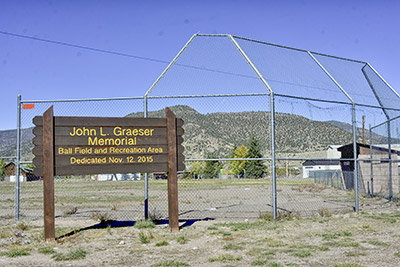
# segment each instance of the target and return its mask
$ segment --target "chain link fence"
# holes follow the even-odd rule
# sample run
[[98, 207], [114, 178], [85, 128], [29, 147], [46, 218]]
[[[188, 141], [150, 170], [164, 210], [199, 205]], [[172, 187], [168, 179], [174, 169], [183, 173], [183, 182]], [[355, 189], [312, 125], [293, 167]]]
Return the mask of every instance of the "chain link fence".
[[[122, 220], [140, 217], [143, 213], [143, 199], [144, 183], [139, 173], [135, 178], [131, 175], [110, 174], [106, 175], [55, 176], [55, 204], [56, 218], [93, 218], [105, 216], [110, 219], [118, 219]], [[90, 100], [38, 101], [22, 102], [26, 104], [34, 104], [34, 109], [23, 109], [21, 120], [21, 128], [32, 130], [34, 125], [32, 121], [35, 116], [41, 116], [50, 106], [54, 107], [54, 116], [84, 116], [107, 117], [121, 117], [143, 110], [143, 98], [120, 98], [122, 99]], [[25, 181], [21, 183], [21, 196], [19, 204], [20, 218], [24, 220], [40, 219], [43, 215], [43, 185], [41, 180], [35, 181]], [[32, 161], [33, 154], [28, 152], [33, 149], [32, 138], [21, 141], [21, 161]]]
[[399, 122], [398, 118], [396, 118], [374, 126], [370, 127], [369, 133], [370, 147], [370, 151], [364, 148], [360, 148], [360, 158], [364, 160], [360, 162], [361, 177], [362, 183], [360, 188], [362, 189], [364, 193], [372, 197], [378, 196], [393, 200], [399, 198], [399, 163], [399, 141], [400, 135], [398, 134], [399, 128]]
[[[184, 142], [186, 162], [186, 171], [182, 174], [178, 185], [180, 218], [184, 219], [205, 218], [255, 218], [271, 209], [271, 198], [269, 193], [271, 181], [264, 177], [264, 172], [267, 164], [261, 163], [263, 169], [258, 173], [252, 170], [252, 166], [243, 166], [249, 161], [229, 161], [230, 157], [243, 158], [247, 157], [250, 139], [253, 137], [258, 140], [259, 156], [263, 158], [270, 154], [270, 140], [268, 133], [270, 123], [269, 104], [267, 94], [239, 94], [235, 95], [216, 95], [177, 97], [169, 96], [149, 97], [148, 102], [148, 117], [156, 117], [163, 116], [162, 110], [166, 107], [171, 107], [176, 116], [184, 119]], [[167, 216], [167, 198], [165, 189], [163, 200], [149, 198], [149, 206], [150, 216]], [[151, 184], [160, 182], [152, 180], [149, 184], [149, 196], [156, 194]], [[237, 111], [232, 112], [232, 106]], [[259, 178], [257, 182], [255, 178]]]
[[[241, 219], [256, 218], [271, 213], [275, 219], [279, 215], [303, 216], [358, 211], [365, 198], [359, 196], [380, 196], [393, 200], [399, 197], [398, 158], [400, 139], [398, 127], [400, 111], [399, 96], [368, 63], [320, 54], [304, 50], [280, 46], [229, 35], [197, 35], [191, 38], [143, 97], [81, 100], [35, 101], [21, 101], [20, 145], [16, 163], [32, 161], [32, 117], [39, 116], [53, 104], [55, 116], [146, 117], [164, 117], [164, 107], [170, 107], [177, 117], [184, 120], [184, 150], [186, 170], [178, 175], [180, 219], [218, 218]], [[149, 174], [115, 174], [67, 177], [56, 177], [55, 184], [56, 218], [104, 218], [118, 220], [138, 220], [148, 216], [153, 219], [168, 218], [167, 173], [153, 173]], [[1, 192], [2, 217], [18, 213], [18, 219], [33, 220], [43, 218], [43, 184], [40, 180], [15, 183], [15, 194], [11, 194], [14, 183], [4, 183]], [[23, 109], [24, 104], [34, 104], [34, 109]]]

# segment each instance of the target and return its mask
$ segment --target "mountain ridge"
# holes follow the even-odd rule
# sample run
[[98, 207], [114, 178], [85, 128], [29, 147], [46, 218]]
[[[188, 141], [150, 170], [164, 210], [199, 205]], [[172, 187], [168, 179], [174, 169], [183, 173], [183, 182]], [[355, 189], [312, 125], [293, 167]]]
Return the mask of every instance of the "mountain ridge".
[[[270, 134], [270, 113], [264, 111], [228, 112], [221, 112], [202, 114], [191, 107], [183, 105], [177, 105], [170, 108], [178, 118], [182, 118], [185, 122], [183, 126], [185, 131], [184, 138], [185, 158], [205, 158], [209, 156], [225, 158], [229, 156], [232, 150], [242, 144], [246, 145], [251, 136], [256, 137], [260, 142], [262, 152], [265, 156], [269, 155], [271, 145]], [[276, 134], [276, 145], [275, 149], [277, 153], [293, 154], [314, 151], [325, 151], [329, 145], [343, 145], [352, 143], [352, 133], [348, 131], [351, 125], [336, 121], [314, 121], [299, 115], [276, 113], [275, 118]], [[0, 131], [0, 156], [15, 156], [15, 146], [16, 130]], [[31, 153], [33, 136], [32, 128], [22, 129], [21, 140], [21, 160], [31, 160], [33, 157]], [[148, 117], [165, 117], [165, 110], [148, 111]], [[126, 115], [126, 117], [143, 117], [143, 112], [137, 112]], [[382, 136], [377, 135], [374, 137], [384, 140]]]

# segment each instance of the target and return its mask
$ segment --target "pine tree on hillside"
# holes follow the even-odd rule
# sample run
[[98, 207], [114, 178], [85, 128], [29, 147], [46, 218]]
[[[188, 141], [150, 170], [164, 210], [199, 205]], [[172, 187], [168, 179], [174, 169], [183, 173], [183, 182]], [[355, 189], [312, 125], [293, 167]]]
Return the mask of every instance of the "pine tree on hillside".
[[[203, 174], [205, 178], [218, 178], [219, 173], [221, 168], [223, 167], [220, 161], [206, 161], [206, 163], [203, 169]], [[207, 158], [209, 159], [216, 158], [218, 158], [212, 155], [209, 155]]]
[[[266, 167], [263, 162], [262, 160], [254, 160], [250, 161], [247, 161], [245, 165], [245, 177], [250, 178], [261, 178], [266, 169]], [[259, 141], [253, 136], [249, 139], [247, 159], [248, 158], [262, 158], [261, 149]]]

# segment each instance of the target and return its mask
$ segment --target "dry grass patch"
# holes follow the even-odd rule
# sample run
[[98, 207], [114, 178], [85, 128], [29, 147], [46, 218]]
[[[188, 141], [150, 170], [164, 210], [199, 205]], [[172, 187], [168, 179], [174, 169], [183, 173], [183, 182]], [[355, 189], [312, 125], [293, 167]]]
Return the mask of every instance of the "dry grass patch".
[[190, 265], [184, 262], [172, 260], [167, 260], [169, 261], [164, 261], [151, 265], [151, 267], [183, 267], [190, 266]]
[[58, 261], [66, 261], [83, 259], [86, 257], [87, 253], [86, 251], [80, 248], [79, 248], [66, 253], [68, 254], [58, 253], [54, 253], [52, 257], [53, 260]]
[[22, 247], [16, 246], [18, 247], [13, 247], [8, 250], [9, 251], [3, 252], [0, 255], [5, 256], [12, 258], [17, 257], [30, 255], [31, 248], [26, 246]]
[[222, 254], [217, 256], [209, 258], [208, 261], [211, 262], [222, 262], [237, 261], [241, 261], [243, 259], [242, 256], [238, 256], [230, 254]]
[[149, 220], [141, 220], [137, 221], [134, 225], [136, 228], [141, 229], [146, 229], [155, 228], [155, 225], [153, 221]]

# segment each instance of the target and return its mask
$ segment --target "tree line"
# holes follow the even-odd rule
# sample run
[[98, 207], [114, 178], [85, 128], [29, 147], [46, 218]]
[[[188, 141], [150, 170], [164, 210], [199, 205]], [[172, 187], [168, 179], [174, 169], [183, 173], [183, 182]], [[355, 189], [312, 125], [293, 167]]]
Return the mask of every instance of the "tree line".
[[6, 172], [5, 171], [6, 162], [2, 159], [0, 159], [0, 180], [3, 180], [5, 176]]
[[[224, 164], [218, 160], [209, 160], [207, 161], [203, 161], [193, 162], [191, 165], [190, 171], [185, 171], [184, 178], [217, 178], [221, 175], [229, 174], [239, 178], [261, 178], [267, 173], [267, 168], [262, 160], [237, 160], [228, 161]], [[243, 144], [238, 147], [234, 147], [231, 152], [229, 158], [234, 159], [239, 159], [250, 158], [248, 159], [262, 158], [260, 141], [253, 136], [251, 136], [248, 142], [247, 147]], [[210, 154], [206, 159], [216, 159], [216, 155]]]

